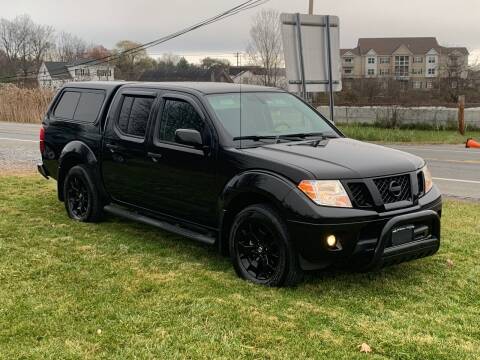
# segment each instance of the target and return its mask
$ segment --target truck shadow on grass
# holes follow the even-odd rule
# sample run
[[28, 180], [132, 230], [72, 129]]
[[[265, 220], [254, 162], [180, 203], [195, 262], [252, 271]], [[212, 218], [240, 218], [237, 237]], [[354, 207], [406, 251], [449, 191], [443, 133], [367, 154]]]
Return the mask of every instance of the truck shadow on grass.
[[[205, 270], [220, 273], [226, 277], [235, 278], [242, 283], [246, 282], [236, 277], [229, 258], [218, 253], [215, 246], [208, 245], [143, 224], [124, 219], [111, 215], [107, 215], [101, 224], [108, 228], [115, 227], [117, 232], [123, 232], [127, 234], [137, 234], [133, 241], [139, 246], [134, 246], [140, 254], [145, 253], [155, 256], [164, 256], [166, 251], [186, 263], [195, 264], [200, 263]], [[392, 285], [395, 281], [403, 285], [415, 285], [425, 281], [425, 263], [432, 270], [432, 258], [427, 258], [404, 263], [367, 272], [362, 272], [347, 268], [331, 267], [321, 270], [306, 271], [304, 281], [295, 288], [299, 289], [306, 288], [312, 290], [316, 288], [321, 292], [327, 287], [341, 289], [346, 292], [356, 289], [362, 288], [363, 290], [374, 289], [378, 291], [386, 284]]]

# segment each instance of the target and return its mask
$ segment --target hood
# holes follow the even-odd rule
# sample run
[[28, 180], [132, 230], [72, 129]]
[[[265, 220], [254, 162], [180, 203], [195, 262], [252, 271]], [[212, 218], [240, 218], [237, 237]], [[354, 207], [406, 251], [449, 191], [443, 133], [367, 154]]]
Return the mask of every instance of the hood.
[[307, 142], [294, 142], [266, 145], [261, 147], [242, 149], [249, 155], [299, 167], [313, 174], [316, 179], [348, 179], [377, 177], [415, 171], [424, 165], [424, 161], [419, 157], [397, 150], [377, 145], [346, 138], [336, 138], [323, 141], [316, 148]]

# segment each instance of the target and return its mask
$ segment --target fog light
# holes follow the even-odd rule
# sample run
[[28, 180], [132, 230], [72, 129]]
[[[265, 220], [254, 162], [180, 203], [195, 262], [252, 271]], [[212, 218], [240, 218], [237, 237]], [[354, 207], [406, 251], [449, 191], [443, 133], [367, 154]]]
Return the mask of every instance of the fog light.
[[326, 238], [326, 242], [328, 246], [332, 248], [336, 246], [337, 242], [337, 240], [335, 236], [334, 235], [330, 235]]

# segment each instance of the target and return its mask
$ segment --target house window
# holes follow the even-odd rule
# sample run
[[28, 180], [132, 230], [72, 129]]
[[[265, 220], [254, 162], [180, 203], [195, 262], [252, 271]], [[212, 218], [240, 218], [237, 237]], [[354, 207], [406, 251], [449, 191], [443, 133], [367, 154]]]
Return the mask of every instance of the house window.
[[100, 70], [101, 69], [97, 70], [97, 76], [100, 77], [104, 77], [111, 76], [111, 69], [106, 69]]
[[368, 69], [367, 74], [370, 75], [375, 75], [375, 70], [373, 69]]
[[409, 75], [409, 56], [399, 55], [400, 56], [395, 56], [395, 75], [400, 77], [404, 77]]
[[413, 81], [413, 88], [416, 89], [420, 89], [421, 87], [421, 82], [419, 81]]
[[436, 73], [436, 69], [434, 68], [429, 68], [428, 71], [428, 75], [435, 75]]
[[368, 64], [375, 64], [375, 57], [368, 57]]
[[380, 69], [379, 72], [380, 75], [389, 75], [390, 72], [389, 69]]
[[75, 76], [89, 76], [90, 74], [90, 72], [88, 68], [82, 68], [80, 69], [75, 69]]
[[428, 59], [428, 63], [432, 64], [436, 63], [436, 57], [434, 56], [429, 56]]
[[389, 64], [390, 62], [390, 57], [380, 57], [380, 64]]
[[352, 74], [352, 69], [344, 69], [344, 73], [347, 74]]
[[413, 60], [414, 63], [422, 63], [423, 61], [423, 57], [421, 56], [415, 56]]
[[347, 63], [352, 63], [353, 62], [353, 58], [349, 57], [345, 58], [344, 57], [344, 62]]
[[419, 75], [423, 74], [423, 69], [414, 69], [416, 68], [412, 69], [411, 73], [413, 74], [411, 75]]
[[427, 81], [426, 85], [427, 89], [432, 89], [433, 87], [433, 82], [431, 81]]

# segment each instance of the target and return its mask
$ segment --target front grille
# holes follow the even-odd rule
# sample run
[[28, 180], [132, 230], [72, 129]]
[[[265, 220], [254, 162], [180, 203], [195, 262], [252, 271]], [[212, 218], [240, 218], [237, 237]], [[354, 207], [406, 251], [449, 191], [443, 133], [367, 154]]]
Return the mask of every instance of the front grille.
[[364, 183], [349, 183], [348, 186], [352, 195], [353, 201], [355, 203], [356, 207], [363, 208], [368, 208], [373, 207], [373, 201], [370, 193], [367, 187]]
[[[410, 174], [404, 175], [374, 179], [374, 182], [377, 187], [380, 194], [384, 203], [387, 204], [393, 203], [401, 201], [411, 201], [412, 197], [410, 179]], [[396, 190], [398, 191], [392, 191], [392, 189]]]

